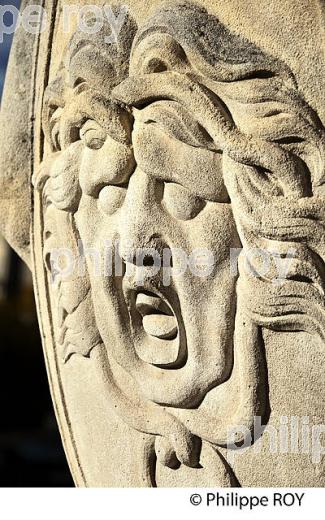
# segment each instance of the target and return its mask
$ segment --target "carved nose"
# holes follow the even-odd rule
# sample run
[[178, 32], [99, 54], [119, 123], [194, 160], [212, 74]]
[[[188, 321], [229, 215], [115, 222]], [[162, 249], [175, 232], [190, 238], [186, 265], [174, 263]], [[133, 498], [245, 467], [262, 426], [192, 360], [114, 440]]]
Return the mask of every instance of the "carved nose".
[[160, 235], [160, 228], [159, 204], [157, 198], [157, 181], [151, 178], [139, 169], [137, 169], [130, 179], [126, 197], [123, 206], [119, 225], [120, 247], [120, 255], [124, 260], [132, 263], [138, 265], [140, 257], [142, 266], [150, 266], [154, 265], [155, 255], [146, 250], [156, 249], [155, 243]]

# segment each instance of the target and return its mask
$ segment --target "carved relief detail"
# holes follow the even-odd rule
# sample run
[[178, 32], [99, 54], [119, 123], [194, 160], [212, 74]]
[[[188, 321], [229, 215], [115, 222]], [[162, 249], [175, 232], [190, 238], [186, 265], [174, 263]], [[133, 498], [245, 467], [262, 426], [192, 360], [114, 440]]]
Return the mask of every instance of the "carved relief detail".
[[[105, 43], [105, 30], [93, 36], [75, 32], [56, 78], [46, 89], [43, 112], [43, 130], [50, 150], [44, 158], [41, 169], [34, 176], [34, 187], [42, 193], [44, 228], [44, 258], [52, 284], [52, 309], [58, 349], [65, 364], [73, 355], [90, 356], [106, 386], [108, 399], [116, 414], [132, 428], [149, 435], [143, 460], [149, 485], [156, 485], [157, 463], [170, 468], [215, 468], [215, 485], [239, 485], [219, 450], [227, 445], [229, 431], [239, 425], [252, 432], [255, 416], [268, 417], [268, 388], [262, 328], [280, 331], [303, 330], [324, 339], [324, 210], [323, 197], [324, 165], [324, 130], [315, 112], [305, 102], [288, 67], [230, 31], [204, 9], [188, 1], [162, 7], [139, 29], [130, 18], [125, 25], [117, 45]], [[187, 275], [164, 288], [160, 272], [150, 277], [150, 266], [145, 266], [143, 286], [125, 272], [127, 263], [135, 264], [134, 247], [158, 250], [182, 248], [189, 254], [194, 247], [207, 247], [215, 254], [215, 268], [207, 279]], [[52, 269], [50, 253], [57, 248], [70, 249], [77, 268], [81, 253], [80, 244], [103, 252], [105, 240], [119, 241], [118, 255], [122, 260], [123, 272], [117, 276], [96, 276], [93, 255], [87, 256], [87, 267], [81, 277], [78, 269], [64, 279]], [[273, 271], [261, 276], [251, 275], [260, 272], [258, 257], [249, 252], [258, 248], [271, 253]], [[230, 250], [241, 247], [238, 280], [230, 271]], [[129, 383], [122, 387], [114, 369], [118, 366]], [[288, 272], [285, 263], [291, 250], [296, 251]], [[287, 275], [274, 284], [275, 272]], [[238, 445], [246, 439], [238, 435]]]

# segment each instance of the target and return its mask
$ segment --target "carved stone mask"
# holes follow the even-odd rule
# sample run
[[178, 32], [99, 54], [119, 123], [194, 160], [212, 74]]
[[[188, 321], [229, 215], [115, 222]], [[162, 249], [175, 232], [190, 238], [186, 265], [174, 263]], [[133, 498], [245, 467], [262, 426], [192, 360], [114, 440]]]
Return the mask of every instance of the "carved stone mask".
[[[266, 422], [269, 415], [268, 381], [262, 331], [304, 331], [324, 340], [323, 279], [323, 214], [324, 130], [315, 111], [304, 100], [290, 67], [230, 30], [204, 8], [190, 2], [171, 3], [157, 9], [139, 28], [129, 16], [116, 44], [106, 43], [107, 27], [93, 35], [77, 32], [72, 36], [57, 74], [46, 88], [42, 111], [42, 127], [46, 141], [40, 168], [34, 173], [33, 185], [40, 198], [39, 230], [49, 286], [49, 300], [58, 358], [68, 366], [78, 355], [97, 366], [96, 373], [117, 416], [133, 429], [148, 435], [149, 447], [143, 456], [149, 485], [156, 485], [152, 476], [153, 458], [164, 468], [200, 468], [211, 452], [223, 469], [215, 477], [220, 485], [233, 485], [237, 480], [217, 450], [227, 445], [229, 430], [241, 427], [235, 444], [245, 443], [258, 415]], [[259, 255], [251, 255], [252, 250], [264, 251], [272, 261], [267, 272], [262, 272]], [[71, 270], [59, 263], [52, 253], [64, 250]], [[238, 273], [232, 263], [232, 253], [239, 250]], [[293, 247], [296, 254], [288, 269], [286, 262]]]

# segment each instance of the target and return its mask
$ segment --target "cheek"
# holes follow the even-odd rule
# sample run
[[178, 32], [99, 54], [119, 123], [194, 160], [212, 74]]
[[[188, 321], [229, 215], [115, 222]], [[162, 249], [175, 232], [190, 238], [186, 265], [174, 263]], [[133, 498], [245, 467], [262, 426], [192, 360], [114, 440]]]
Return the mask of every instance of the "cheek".
[[100, 212], [98, 208], [98, 201], [89, 196], [83, 195], [79, 206], [78, 211], [75, 215], [75, 222], [81, 239], [85, 247], [97, 247], [101, 239], [101, 235], [104, 223], [100, 217]]
[[95, 199], [87, 195], [83, 195], [79, 206], [78, 211], [75, 215], [75, 221], [80, 237], [86, 248], [93, 248], [100, 253], [104, 255], [110, 244], [114, 244], [118, 237], [119, 221], [120, 217], [118, 211], [114, 215], [109, 215], [104, 212], [102, 208], [102, 203], [100, 199]]
[[201, 213], [193, 220], [185, 223], [183, 227], [184, 231], [190, 243], [192, 250], [199, 249], [207, 249], [213, 254], [215, 264], [217, 265], [230, 260], [231, 250], [242, 247], [240, 241], [237, 231], [230, 204], [207, 203], [207, 205]]

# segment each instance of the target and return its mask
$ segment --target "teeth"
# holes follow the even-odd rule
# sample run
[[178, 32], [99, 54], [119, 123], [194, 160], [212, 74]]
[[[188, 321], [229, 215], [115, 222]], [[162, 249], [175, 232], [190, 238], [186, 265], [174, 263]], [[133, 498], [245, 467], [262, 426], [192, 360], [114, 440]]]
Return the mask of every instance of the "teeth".
[[159, 339], [171, 339], [176, 337], [178, 328], [176, 318], [173, 316], [168, 316], [160, 314], [151, 314], [143, 317], [143, 326], [146, 333], [150, 335]]
[[138, 293], [136, 300], [136, 307], [138, 311], [143, 317], [150, 314], [161, 313], [171, 316], [173, 315], [170, 309], [166, 303], [159, 297], [153, 295], [149, 295], [144, 293]]

